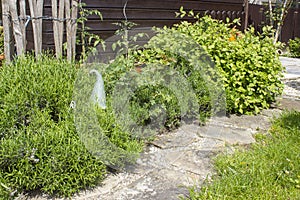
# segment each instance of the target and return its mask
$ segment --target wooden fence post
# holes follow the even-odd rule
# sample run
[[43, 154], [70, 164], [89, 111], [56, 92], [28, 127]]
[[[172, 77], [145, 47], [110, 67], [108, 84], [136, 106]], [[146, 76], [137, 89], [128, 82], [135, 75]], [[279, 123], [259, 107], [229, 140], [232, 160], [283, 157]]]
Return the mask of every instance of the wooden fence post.
[[23, 36], [20, 24], [20, 22], [17, 9], [17, 0], [9, 0], [9, 6], [11, 17], [12, 22], [13, 26], [13, 32], [15, 40], [17, 52], [17, 55], [21, 55], [24, 53]]
[[13, 41], [11, 23], [9, 9], [9, 1], [11, 0], [2, 0], [2, 18], [3, 22], [4, 40], [4, 53], [6, 58], [6, 62], [11, 62], [12, 57], [14, 49], [13, 45]]
[[71, 36], [72, 40], [71, 44], [72, 42], [72, 59], [75, 59], [76, 53], [76, 41], [77, 29], [77, 25], [78, 9], [78, 0], [72, 0], [72, 6], [71, 4], [72, 10], [71, 19], [72, 17], [71, 23], [72, 21], [71, 27], [71, 31], [72, 35]]
[[71, 15], [70, 0], [65, 0], [65, 15], [67, 20], [66, 23], [66, 29], [67, 45], [67, 58], [70, 62], [72, 59], [72, 49], [71, 49], [72, 47], [71, 40], [72, 42], [71, 37], [71, 19], [70, 21]]
[[23, 51], [26, 52], [26, 44], [27, 46], [26, 39], [26, 25], [25, 27], [26, 19], [26, 4], [25, 0], [20, 0], [19, 4], [20, 10], [20, 16], [21, 18], [20, 22], [20, 26], [23, 38]]
[[[54, 19], [53, 24], [53, 34], [55, 46], [55, 49], [56, 57], [59, 57], [60, 51], [59, 47], [59, 43], [58, 26], [58, 21], [55, 21]], [[52, 16], [53, 18], [57, 18], [58, 17], [57, 10], [57, 0], [53, 0], [51, 1], [52, 11]]]
[[[76, 40], [77, 24], [76, 20], [77, 18], [78, 6], [78, 2], [75, 0], [71, 0], [72, 2], [70, 6], [70, 0], [65, 0], [65, 9], [67, 21], [66, 25], [67, 37], [67, 59], [70, 61], [74, 59], [75, 59], [76, 51]], [[71, 5], [71, 9], [70, 7]]]
[[[52, 0], [52, 15], [54, 19], [53, 24], [54, 37], [55, 47], [56, 57], [58, 58], [62, 56], [63, 40], [64, 27], [64, 23], [63, 21], [59, 21], [62, 20], [64, 17], [64, 11], [65, 1], [63, 0], [59, 0], [59, 2], [57, 5], [57, 0]], [[60, 20], [56, 20], [59, 19], [61, 19]]]
[[[42, 19], [39, 17], [42, 17], [43, 13], [43, 4], [44, 4], [43, 0], [29, 0], [29, 4], [31, 16], [33, 18], [32, 21], [33, 31], [34, 39], [34, 43], [36, 58], [42, 51]], [[41, 19], [36, 19], [39, 18]]]

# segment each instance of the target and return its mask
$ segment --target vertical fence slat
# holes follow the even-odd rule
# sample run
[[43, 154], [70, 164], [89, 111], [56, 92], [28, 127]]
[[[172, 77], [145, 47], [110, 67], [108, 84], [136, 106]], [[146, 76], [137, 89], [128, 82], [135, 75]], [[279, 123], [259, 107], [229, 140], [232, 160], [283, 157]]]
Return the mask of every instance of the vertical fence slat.
[[[38, 48], [37, 43], [38, 42], [35, 42], [37, 38], [37, 34], [36, 36], [37, 32], [36, 21], [34, 18], [32, 21], [33, 34], [34, 42], [35, 54], [37, 55], [38, 52], [36, 52]], [[28, 3], [29, 3], [30, 13], [31, 17], [36, 17], [35, 13], [36, 1], [34, 0], [29, 0]]]
[[77, 28], [77, 24], [78, 8], [78, 0], [72, 0], [72, 6], [71, 4], [72, 9], [72, 13], [71, 15], [72, 21], [71, 19], [72, 24], [71, 29], [72, 37], [71, 35], [72, 41], [72, 55], [73, 59], [75, 59], [76, 53], [76, 42]]
[[236, 19], [237, 17], [237, 12], [236, 11], [232, 11], [232, 19]]
[[[53, 33], [55, 48], [56, 57], [59, 57], [61, 55], [60, 52], [61, 51], [59, 47], [59, 43], [58, 26], [58, 21], [54, 20], [53, 23]], [[57, 18], [58, 17], [57, 6], [57, 0], [52, 0], [52, 16], [53, 18]]]
[[216, 18], [218, 19], [222, 19], [222, 12], [221, 11], [217, 11], [216, 14]]
[[22, 33], [23, 39], [23, 44], [24, 52], [26, 52], [26, 29], [25, 25], [26, 19], [26, 4], [25, 0], [21, 0], [19, 1], [20, 15], [21, 19], [20, 21], [20, 25]]
[[262, 30], [262, 26], [264, 14], [265, 10], [264, 12], [264, 8], [260, 8], [259, 11], [259, 22], [257, 28], [257, 30], [261, 32]]
[[12, 22], [13, 26], [13, 32], [15, 40], [17, 52], [17, 55], [21, 55], [24, 53], [23, 42], [23, 37], [20, 25], [20, 22], [17, 10], [17, 0], [10, 0], [9, 2], [9, 6], [11, 17]]
[[66, 27], [67, 43], [67, 58], [70, 62], [72, 59], [72, 31], [71, 33], [72, 20], [70, 19], [71, 17], [70, 0], [65, 0], [65, 15], [67, 19], [66, 23]]
[[230, 20], [230, 21], [234, 20], [232, 18], [232, 11], [227, 11], [227, 16]]
[[[52, 0], [52, 15], [55, 19], [53, 22], [53, 34], [54, 38], [55, 48], [56, 57], [58, 58], [62, 56], [63, 41], [64, 27], [64, 22], [61, 20], [64, 19], [65, 1], [66, 0]], [[57, 20], [58, 19], [60, 20]]]
[[44, 5], [36, 5], [42, 1], [38, 0], [38, 2], [35, 0], [29, 0], [29, 6], [32, 19], [33, 17], [32, 22], [33, 31], [34, 41], [35, 53], [36, 57], [41, 53], [42, 49], [42, 37], [40, 23], [38, 19], [36, 19], [36, 17], [41, 17], [41, 15], [39, 16], [40, 12], [37, 12], [40, 10], [36, 7], [40, 7]]
[[67, 59], [70, 61], [74, 59], [75, 59], [76, 51], [76, 41], [77, 25], [77, 21], [76, 23], [77, 18], [78, 6], [78, 2], [75, 0], [69, 0], [65, 0], [65, 6], [66, 18], [68, 19], [66, 24], [67, 38]]
[[[42, 19], [38, 19], [38, 24], [37, 22], [38, 30], [38, 34], [39, 50], [40, 54], [42, 50], [42, 44], [43, 42], [42, 37], [43, 33], [42, 26], [43, 21]], [[37, 0], [37, 5], [36, 9], [37, 15], [38, 17], [42, 17], [43, 15], [44, 0]]]
[[221, 18], [223, 22], [226, 22], [227, 14], [227, 12], [226, 11], [222, 11], [221, 16], [222, 14], [222, 18]]
[[[59, 21], [58, 23], [58, 27], [59, 43], [59, 54], [62, 55], [63, 40], [64, 28], [64, 23], [63, 21]], [[65, 18], [64, 17], [64, 4], [65, 4], [64, 0], [59, 0], [59, 1], [58, 18], [61, 19]]]
[[9, 0], [2, 0], [2, 18], [3, 22], [4, 40], [4, 53], [6, 58], [6, 62], [11, 62], [13, 51], [13, 41], [11, 23], [9, 11]]

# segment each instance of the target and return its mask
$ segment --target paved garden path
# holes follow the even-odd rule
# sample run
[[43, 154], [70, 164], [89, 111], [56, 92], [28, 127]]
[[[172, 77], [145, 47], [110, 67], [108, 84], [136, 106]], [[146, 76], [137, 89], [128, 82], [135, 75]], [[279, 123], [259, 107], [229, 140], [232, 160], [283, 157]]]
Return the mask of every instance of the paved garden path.
[[[79, 195], [73, 198], [77, 200], [90, 199], [117, 200], [130, 200], [151, 199], [155, 200], [168, 199], [166, 200], [178, 199], [179, 195], [184, 196], [188, 194], [187, 187], [201, 184], [206, 178], [208, 181], [213, 172], [212, 157], [220, 152], [232, 152], [237, 144], [242, 145], [247, 145], [254, 142], [253, 134], [260, 132], [266, 132], [271, 125], [270, 120], [281, 113], [283, 108], [293, 108], [300, 111], [300, 95], [300, 87], [298, 87], [300, 82], [300, 59], [294, 59], [282, 58], [282, 63], [288, 68], [284, 80], [287, 86], [284, 92], [284, 98], [280, 99], [281, 104], [275, 108], [263, 111], [260, 115], [254, 116], [238, 116], [222, 117], [211, 119], [209, 125], [204, 127], [200, 127], [194, 124], [190, 125], [184, 125], [177, 130], [170, 133], [158, 136], [157, 139], [150, 144], [135, 165], [128, 166], [126, 170], [116, 174], [109, 174], [102, 186], [100, 186], [90, 191], [83, 192]], [[37, 199], [41, 200], [47, 197], [28, 197], [28, 199]]]
[[282, 63], [286, 68], [286, 71], [284, 81], [286, 86], [284, 92], [284, 96], [287, 98], [296, 99], [300, 100], [300, 59], [290, 58], [282, 57], [280, 58]]

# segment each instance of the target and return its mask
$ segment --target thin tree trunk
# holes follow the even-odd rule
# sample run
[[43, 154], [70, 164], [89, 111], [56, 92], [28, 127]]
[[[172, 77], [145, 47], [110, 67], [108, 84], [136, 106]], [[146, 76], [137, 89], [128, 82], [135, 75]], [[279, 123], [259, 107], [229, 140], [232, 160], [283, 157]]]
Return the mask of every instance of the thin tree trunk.
[[277, 40], [278, 41], [280, 33], [281, 33], [282, 26], [286, 15], [286, 12], [291, 4], [292, 0], [284, 0], [283, 7], [281, 9], [280, 17], [278, 21], [277, 26], [275, 33], [273, 44], [276, 44]]
[[248, 0], [244, 0], [245, 12], [245, 22], [243, 23], [245, 23], [244, 27], [245, 25], [244, 29], [245, 31], [248, 27], [248, 23], [249, 13], [249, 1]]
[[268, 0], [269, 9], [270, 21], [270, 26], [274, 27], [273, 26], [274, 24], [273, 23], [273, 19], [274, 21], [273, 17], [273, 13], [272, 4], [271, 0]]

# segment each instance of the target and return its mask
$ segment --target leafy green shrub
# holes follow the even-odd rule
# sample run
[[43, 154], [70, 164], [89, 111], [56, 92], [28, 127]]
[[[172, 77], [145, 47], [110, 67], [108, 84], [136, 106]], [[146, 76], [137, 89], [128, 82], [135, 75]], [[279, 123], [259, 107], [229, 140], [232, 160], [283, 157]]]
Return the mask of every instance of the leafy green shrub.
[[290, 53], [292, 57], [300, 58], [300, 38], [295, 38], [294, 40], [290, 39], [288, 45], [289, 45], [288, 48]]
[[282, 76], [283, 68], [279, 60], [279, 56], [276, 52], [276, 46], [272, 44], [273, 38], [268, 35], [269, 31], [267, 28], [264, 28], [264, 34], [256, 35], [253, 27], [243, 33], [232, 27], [236, 24], [226, 23], [226, 24], [221, 21], [215, 20], [210, 17], [206, 16], [199, 19], [194, 23], [190, 23], [185, 21], [180, 24], [174, 25], [173, 29], [190, 36], [202, 46], [204, 50], [208, 53], [215, 63], [223, 79], [225, 85], [227, 96], [227, 109], [229, 112], [242, 113], [258, 113], [261, 109], [269, 107], [271, 102], [275, 101], [275, 97], [282, 93], [283, 85], [280, 80]]
[[[167, 88], [160, 85], [152, 85], [148, 86], [145, 86], [138, 89], [135, 94], [131, 99], [131, 113], [134, 119], [139, 125], [144, 126], [151, 122], [151, 118], [157, 122], [153, 125], [160, 125], [159, 129], [162, 131], [165, 127], [171, 129], [175, 128], [179, 125], [181, 116], [180, 115], [180, 110], [176, 96]], [[166, 118], [165, 120], [162, 114], [166, 111]], [[160, 105], [155, 109], [152, 107], [156, 105]], [[159, 123], [165, 121], [164, 125]]]
[[[174, 79], [174, 71], [178, 72], [179, 75], [186, 79], [180, 79], [182, 82], [187, 81], [187, 82], [191, 88], [186, 88], [184, 98], [197, 102], [197, 106], [191, 104], [184, 108], [183, 105], [179, 105], [178, 99], [179, 98], [169, 93], [169, 89], [163, 88], [152, 88], [150, 94], [139, 94], [137, 98], [141, 99], [148, 97], [158, 97], [158, 101], [164, 102], [165, 107], [168, 117], [166, 123], [166, 127], [176, 127], [182, 118], [192, 118], [196, 116], [200, 118], [201, 121], [205, 121], [206, 118], [211, 115], [211, 95], [208, 89], [208, 85], [202, 74], [206, 70], [201, 70], [195, 66], [194, 60], [190, 60], [186, 57], [184, 57], [185, 49], [180, 50], [178, 46], [174, 45], [176, 39], [188, 39], [181, 35], [168, 30], [158, 29], [158, 34], [151, 39], [146, 49], [142, 51], [137, 51], [135, 56], [136, 62], [141, 65], [145, 65], [163, 66], [165, 73], [169, 73], [165, 78], [169, 76], [171, 80]], [[207, 64], [206, 61], [200, 59], [202, 55], [198, 55], [197, 60], [198, 64], [201, 63], [202, 65]], [[200, 49], [193, 49], [193, 52], [202, 53]], [[181, 109], [186, 111], [184, 116], [182, 116]], [[178, 81], [178, 89], [183, 86]], [[192, 41], [190, 45], [191, 46], [195, 45]], [[173, 36], [173, 40], [169, 38]], [[162, 45], [165, 49], [161, 49]], [[188, 41], [182, 43], [189, 43]], [[152, 104], [147, 106], [153, 106]], [[178, 42], [180, 46], [180, 42]]]
[[[37, 60], [32, 56], [21, 57], [15, 60], [14, 64], [3, 66], [0, 72], [0, 183], [0, 198], [7, 198], [11, 195], [24, 191], [40, 190], [50, 194], [65, 196], [70, 196], [82, 189], [94, 186], [103, 179], [106, 171], [105, 161], [94, 157], [86, 148], [80, 139], [75, 127], [73, 109], [69, 107], [72, 99], [75, 78], [78, 71], [74, 65], [62, 59], [55, 59], [51, 56], [41, 55]], [[111, 110], [97, 111], [99, 123], [104, 132], [113, 144], [129, 153], [133, 153], [141, 151], [142, 146], [140, 142], [131, 138], [130, 134], [126, 132], [116, 123]]]
[[[239, 20], [236, 20], [232, 23], [224, 23], [207, 16], [199, 18], [191, 12], [189, 14], [197, 18], [195, 23], [184, 22], [175, 25], [171, 28], [157, 29], [158, 34], [151, 39], [145, 49], [133, 50], [128, 70], [136, 67], [144, 72], [146, 69], [138, 67], [152, 64], [159, 64], [171, 69], [174, 69], [187, 78], [197, 98], [200, 114], [202, 119], [210, 115], [212, 107], [211, 103], [213, 94], [221, 86], [218, 84], [209, 86], [202, 76], [204, 74], [193, 68], [193, 63], [183, 57], [185, 49], [184, 45], [178, 46], [181, 41], [176, 41], [173, 36], [179, 33], [186, 35], [198, 43], [214, 62], [219, 73], [212, 76], [216, 82], [223, 82], [226, 90], [226, 96], [227, 112], [245, 114], [259, 113], [261, 109], [268, 108], [278, 95], [282, 94], [283, 86], [281, 80], [283, 69], [276, 51], [278, 45], [273, 45], [273, 39], [270, 35], [270, 31], [266, 26], [262, 34], [257, 35], [252, 27], [243, 33], [233, 28]], [[162, 91], [161, 85], [156, 88], [150, 87], [143, 88], [135, 93], [133, 106], [135, 111], [133, 115], [142, 125], [149, 121], [149, 108], [157, 103], [164, 104], [163, 108], [168, 114], [168, 119], [165, 127], [177, 127], [180, 117], [180, 107], [176, 101], [170, 101], [172, 104], [166, 105], [166, 99], [176, 99], [173, 94], [172, 98], [165, 90], [163, 95], [158, 94]], [[160, 46], [168, 46], [168, 49], [161, 49]], [[208, 68], [205, 73], [211, 73]], [[157, 100], [152, 98], [157, 96]]]
[[[143, 49], [131, 49], [129, 55], [125, 56], [120, 56], [111, 64], [107, 68], [103, 70], [105, 85], [108, 96], [111, 96], [116, 86], [127, 73], [136, 74], [136, 77], [144, 77], [144, 81], [149, 77], [147, 84], [137, 88], [130, 99], [130, 108], [131, 118], [138, 125], [143, 127], [152, 124], [161, 127], [157, 130], [162, 131], [166, 129], [173, 129], [179, 125], [182, 119], [190, 120], [199, 114], [199, 107], [194, 102], [199, 104], [202, 112], [200, 117], [203, 121], [210, 113], [210, 99], [206, 85], [201, 75], [186, 59], [179, 56], [174, 53], [176, 48], [172, 49], [163, 50], [158, 47], [162, 45], [169, 46], [161, 43], [165, 38], [170, 36], [162, 34], [151, 39], [148, 46]], [[166, 80], [175, 80], [175, 76], [180, 77], [185, 77], [191, 88], [189, 88], [185, 85], [181, 85], [182, 88], [186, 87], [183, 99], [187, 99], [192, 100], [190, 104], [179, 103], [178, 95], [178, 88], [172, 87], [172, 83], [166, 84]], [[160, 78], [154, 78], [155, 74], [161, 74]], [[130, 77], [127, 81], [122, 80], [126, 83], [131, 81]], [[160, 123], [164, 120], [164, 124]], [[175, 70], [177, 73], [173, 74]]]

